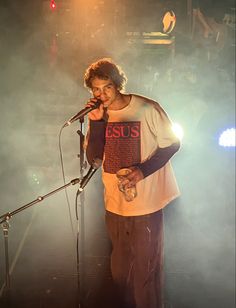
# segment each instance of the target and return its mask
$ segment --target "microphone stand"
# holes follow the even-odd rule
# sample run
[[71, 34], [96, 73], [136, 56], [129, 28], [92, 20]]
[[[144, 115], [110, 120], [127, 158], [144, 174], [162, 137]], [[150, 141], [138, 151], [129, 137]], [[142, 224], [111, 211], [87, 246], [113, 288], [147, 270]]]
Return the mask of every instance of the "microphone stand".
[[71, 185], [74, 185], [79, 183], [82, 181], [78, 178], [75, 178], [68, 183], [50, 192], [43, 196], [40, 196], [34, 200], [22, 206], [11, 212], [8, 212], [0, 216], [0, 223], [2, 227], [4, 235], [5, 258], [5, 272], [6, 278], [4, 288], [4, 292], [5, 290], [6, 294], [10, 294], [10, 282], [9, 261], [8, 241], [9, 231], [9, 226], [10, 228], [9, 222], [11, 218], [15, 215], [28, 208], [42, 201], [52, 195], [62, 190]]
[[[77, 232], [77, 249], [76, 253], [77, 257], [77, 275], [78, 295], [79, 302], [78, 303], [78, 307], [82, 308], [84, 305], [83, 297], [84, 299], [84, 266], [85, 256], [84, 252], [85, 234], [85, 216], [84, 209], [85, 199], [85, 195], [83, 191], [78, 190], [76, 196], [76, 216], [78, 225]], [[85, 161], [84, 148], [84, 117], [80, 117], [80, 128], [77, 132], [79, 136], [80, 140], [80, 151], [78, 155], [80, 162], [80, 177], [83, 178], [84, 174], [84, 170], [86, 169], [87, 165]], [[78, 213], [78, 206], [77, 204], [78, 196], [80, 196], [80, 213]]]

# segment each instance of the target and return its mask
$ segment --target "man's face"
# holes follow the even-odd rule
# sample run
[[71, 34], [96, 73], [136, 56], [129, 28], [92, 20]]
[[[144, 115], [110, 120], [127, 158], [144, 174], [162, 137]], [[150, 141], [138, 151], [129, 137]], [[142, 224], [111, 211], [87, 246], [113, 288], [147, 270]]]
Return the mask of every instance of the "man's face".
[[103, 80], [105, 79], [100, 79], [96, 77], [91, 82], [92, 87], [91, 89], [93, 94], [95, 98], [100, 99], [103, 103], [104, 107], [108, 107], [116, 100], [120, 93], [119, 92], [111, 79]]

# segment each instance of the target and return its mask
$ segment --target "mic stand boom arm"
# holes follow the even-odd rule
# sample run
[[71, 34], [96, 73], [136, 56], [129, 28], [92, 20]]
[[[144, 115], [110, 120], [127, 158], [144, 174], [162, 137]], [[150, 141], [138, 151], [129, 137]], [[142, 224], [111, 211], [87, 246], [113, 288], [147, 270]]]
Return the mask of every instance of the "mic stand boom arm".
[[68, 183], [48, 193], [43, 196], [40, 196], [34, 200], [27, 204], [17, 209], [12, 212], [8, 212], [0, 216], [0, 224], [5, 223], [3, 222], [7, 221], [16, 214], [42, 201], [48, 197], [71, 185], [74, 185], [79, 183], [82, 181], [78, 178], [75, 178]]
[[82, 181], [78, 178], [75, 178], [68, 183], [50, 192], [43, 196], [40, 196], [34, 200], [29, 203], [22, 206], [11, 212], [8, 212], [0, 216], [0, 224], [2, 225], [4, 236], [5, 256], [5, 264], [6, 270], [5, 272], [6, 276], [6, 280], [5, 284], [6, 292], [9, 293], [10, 289], [10, 281], [9, 264], [8, 243], [8, 239], [9, 221], [13, 216], [22, 211], [42, 201], [48, 197], [71, 185], [74, 185], [79, 183]]

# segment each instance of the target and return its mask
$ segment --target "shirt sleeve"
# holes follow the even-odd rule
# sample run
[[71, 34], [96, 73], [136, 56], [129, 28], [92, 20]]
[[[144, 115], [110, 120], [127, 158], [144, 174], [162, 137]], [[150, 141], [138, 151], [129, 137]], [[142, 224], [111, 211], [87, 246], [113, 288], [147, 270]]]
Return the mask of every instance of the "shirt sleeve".
[[86, 153], [87, 159], [90, 165], [93, 163], [94, 159], [98, 158], [102, 160], [103, 160], [103, 156], [105, 143], [105, 137], [106, 123], [104, 120], [96, 121], [90, 120], [89, 125], [89, 129], [87, 134], [86, 147]]
[[137, 165], [138, 168], [142, 171], [144, 178], [150, 175], [158, 170], [163, 167], [178, 150], [179, 150], [180, 146], [180, 142], [179, 141], [167, 147], [163, 148], [158, 148], [149, 159], [144, 162]]
[[156, 149], [148, 159], [141, 163], [136, 166], [142, 171], [144, 177], [146, 177], [163, 167], [170, 159], [180, 148], [180, 142], [173, 130], [173, 125], [167, 114], [159, 104], [153, 101], [152, 107], [154, 108], [149, 108], [147, 115], [147, 120], [149, 124], [149, 128], [151, 132], [155, 135], [157, 145]]
[[176, 135], [173, 130], [173, 124], [164, 110], [159, 104], [154, 102], [153, 104], [153, 108], [149, 108], [148, 114], [147, 116], [147, 120], [149, 124], [149, 127], [151, 131], [155, 136], [157, 144], [157, 148], [163, 148], [168, 147], [174, 143], [179, 141], [178, 137]]

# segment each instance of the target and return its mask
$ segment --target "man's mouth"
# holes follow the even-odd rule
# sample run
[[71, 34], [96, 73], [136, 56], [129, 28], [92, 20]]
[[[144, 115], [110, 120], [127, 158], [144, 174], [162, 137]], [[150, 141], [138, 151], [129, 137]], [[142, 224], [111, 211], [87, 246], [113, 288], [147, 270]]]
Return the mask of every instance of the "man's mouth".
[[107, 99], [103, 101], [104, 106], [105, 105], [109, 103], [109, 99]]

